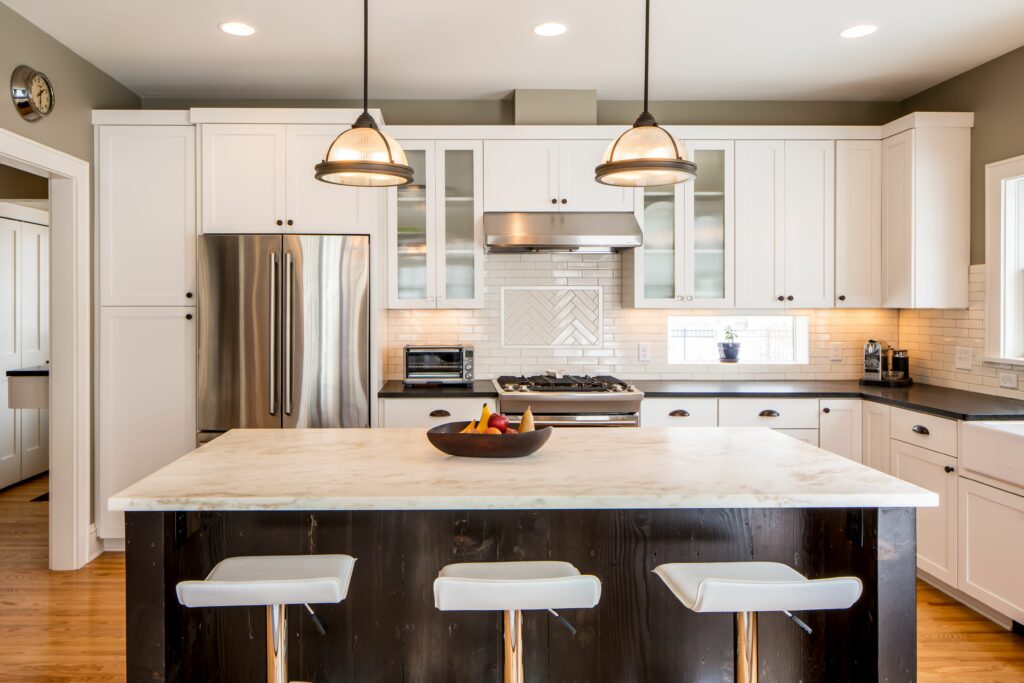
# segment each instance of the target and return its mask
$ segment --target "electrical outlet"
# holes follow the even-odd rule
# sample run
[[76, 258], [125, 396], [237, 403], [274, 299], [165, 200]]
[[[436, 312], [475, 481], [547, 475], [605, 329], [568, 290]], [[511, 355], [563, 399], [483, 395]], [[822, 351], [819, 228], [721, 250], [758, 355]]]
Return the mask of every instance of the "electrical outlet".
[[1017, 373], [1011, 372], [1003, 372], [999, 374], [999, 387], [1009, 389], [1018, 389], [1018, 383], [1019, 379]]
[[954, 365], [956, 370], [971, 371], [973, 366], [973, 353], [970, 347], [958, 347], [955, 347]]
[[842, 344], [839, 342], [832, 342], [830, 346], [830, 362], [841, 362], [843, 359], [843, 353]]
[[650, 342], [640, 342], [638, 345], [638, 360], [642, 363], [650, 363], [652, 356], [652, 348]]

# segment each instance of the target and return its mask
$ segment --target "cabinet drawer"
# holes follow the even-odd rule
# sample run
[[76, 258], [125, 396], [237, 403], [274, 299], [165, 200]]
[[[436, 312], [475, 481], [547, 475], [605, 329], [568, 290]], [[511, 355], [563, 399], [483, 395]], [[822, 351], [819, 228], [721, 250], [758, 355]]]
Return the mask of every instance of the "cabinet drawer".
[[718, 400], [713, 398], [654, 398], [643, 400], [641, 406], [641, 425], [645, 427], [715, 427], [718, 423]]
[[949, 419], [893, 407], [891, 411], [891, 438], [956, 457], [957, 453], [957, 421]]
[[754, 398], [752, 399], [722, 399], [719, 404], [719, 426], [761, 426], [779, 429], [818, 429], [818, 399], [796, 399]]
[[482, 407], [485, 402], [489, 405], [492, 412], [496, 410], [496, 400], [492, 398], [443, 398], [433, 399], [421, 398], [409, 399], [399, 398], [397, 399], [382, 399], [383, 426], [389, 428], [412, 428], [417, 427], [428, 428], [451, 422], [474, 420], [479, 418]]
[[819, 446], [819, 431], [816, 429], [776, 429], [776, 431], [814, 446]]

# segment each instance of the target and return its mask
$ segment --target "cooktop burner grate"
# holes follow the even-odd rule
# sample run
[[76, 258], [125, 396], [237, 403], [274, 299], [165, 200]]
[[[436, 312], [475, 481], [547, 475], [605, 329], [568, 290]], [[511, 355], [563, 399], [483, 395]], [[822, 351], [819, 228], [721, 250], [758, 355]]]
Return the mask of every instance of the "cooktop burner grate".
[[511, 390], [537, 392], [590, 392], [600, 393], [628, 391], [629, 387], [626, 383], [611, 376], [586, 376], [566, 375], [562, 377], [540, 375], [527, 377], [523, 376], [503, 376], [498, 378], [498, 383], [502, 389]]

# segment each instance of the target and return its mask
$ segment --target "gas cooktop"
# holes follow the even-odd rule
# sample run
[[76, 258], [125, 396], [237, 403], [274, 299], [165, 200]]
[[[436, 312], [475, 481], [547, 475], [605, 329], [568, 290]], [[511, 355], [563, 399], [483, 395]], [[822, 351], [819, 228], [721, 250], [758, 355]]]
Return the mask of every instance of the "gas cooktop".
[[501, 376], [495, 381], [500, 391], [505, 392], [550, 393], [622, 393], [635, 391], [628, 383], [611, 376], [566, 375], [559, 377], [552, 375], [538, 375], [529, 377], [521, 376]]

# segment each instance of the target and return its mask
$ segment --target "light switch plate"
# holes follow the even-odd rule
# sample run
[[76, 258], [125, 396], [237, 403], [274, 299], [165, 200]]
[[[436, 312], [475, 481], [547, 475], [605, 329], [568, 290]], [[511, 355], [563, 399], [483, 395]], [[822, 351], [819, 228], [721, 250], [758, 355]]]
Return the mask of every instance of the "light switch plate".
[[1017, 374], [1013, 372], [1003, 372], [999, 374], [999, 387], [1009, 389], [1018, 389], [1018, 385], [1019, 379]]
[[841, 362], [843, 359], [842, 345], [841, 342], [832, 342], [830, 346], [830, 362]]
[[652, 349], [650, 342], [640, 342], [638, 345], [638, 360], [642, 363], [651, 363]]
[[973, 356], [972, 349], [968, 347], [958, 347], [955, 347], [954, 365], [956, 370], [970, 371], [973, 366]]

